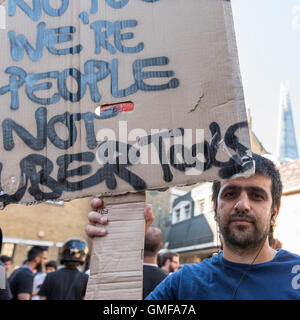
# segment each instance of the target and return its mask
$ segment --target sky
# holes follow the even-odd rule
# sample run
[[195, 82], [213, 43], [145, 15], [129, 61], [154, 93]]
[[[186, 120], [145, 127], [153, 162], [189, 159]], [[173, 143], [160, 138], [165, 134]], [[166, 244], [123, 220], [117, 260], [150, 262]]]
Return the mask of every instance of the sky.
[[300, 0], [231, 0], [237, 43], [240, 67], [246, 104], [249, 106], [252, 119], [252, 129], [267, 151], [276, 155], [278, 127], [279, 95], [281, 82], [287, 80], [289, 81], [296, 136], [299, 150], [300, 144]]

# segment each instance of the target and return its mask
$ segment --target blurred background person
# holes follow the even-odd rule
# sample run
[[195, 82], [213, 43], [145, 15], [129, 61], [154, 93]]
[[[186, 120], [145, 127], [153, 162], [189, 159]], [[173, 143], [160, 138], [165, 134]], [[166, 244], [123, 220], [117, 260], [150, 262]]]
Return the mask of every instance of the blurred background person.
[[[12, 299], [12, 295], [7, 278], [7, 273], [6, 268], [1, 260], [0, 261], [0, 300], [10, 300]], [[1, 254], [2, 244], [2, 232], [0, 227], [0, 252]]]
[[179, 254], [175, 252], [171, 251], [167, 251], [162, 255], [161, 260], [161, 266], [162, 270], [163, 270], [169, 274], [174, 272], [178, 270], [179, 268]]
[[43, 272], [37, 272], [34, 276], [33, 287], [32, 300], [40, 300], [40, 296], [38, 295], [39, 289], [40, 291], [41, 286], [45, 279], [47, 274], [51, 272], [53, 272], [57, 270], [57, 262], [53, 260], [49, 261], [45, 264], [45, 273]]
[[32, 295], [33, 288], [34, 272], [40, 268], [45, 264], [47, 260], [47, 256], [48, 252], [46, 247], [37, 246], [33, 246], [28, 252], [26, 261], [24, 265], [14, 271], [10, 276], [8, 280], [13, 297], [14, 300], [30, 300]]
[[78, 269], [79, 266], [84, 264], [88, 251], [88, 247], [87, 242], [81, 239], [75, 238], [66, 241], [61, 248], [60, 257], [60, 263], [64, 265], [55, 272], [48, 273], [43, 283], [39, 292], [40, 298], [42, 300], [82, 300], [85, 296], [88, 279], [88, 275]]
[[163, 280], [169, 275], [163, 270], [159, 268], [157, 264], [157, 260], [158, 252], [162, 249], [163, 243], [163, 237], [160, 228], [150, 227], [148, 231], [145, 236], [144, 251], [143, 277], [143, 299]]
[[5, 255], [2, 255], [0, 258], [0, 260], [3, 264], [5, 268], [7, 274], [9, 271], [9, 269], [11, 265], [13, 260], [12, 259], [12, 258]]

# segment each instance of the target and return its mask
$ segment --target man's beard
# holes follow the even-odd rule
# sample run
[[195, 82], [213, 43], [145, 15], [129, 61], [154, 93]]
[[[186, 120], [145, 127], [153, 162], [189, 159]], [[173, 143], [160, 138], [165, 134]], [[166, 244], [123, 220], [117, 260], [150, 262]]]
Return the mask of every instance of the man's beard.
[[42, 265], [43, 264], [39, 263], [37, 264], [35, 270], [36, 268], [37, 272], [42, 272]]
[[251, 225], [239, 225], [233, 226], [230, 222], [230, 220], [222, 223], [218, 214], [217, 216], [217, 220], [224, 242], [232, 247], [240, 249], [254, 249], [260, 247], [264, 243], [268, 236], [270, 231], [270, 224], [263, 226], [259, 226], [254, 218], [248, 216], [244, 213], [238, 213], [230, 217], [230, 219], [239, 217], [249, 219]]
[[173, 268], [172, 263], [170, 263], [169, 268], [169, 273], [171, 273], [175, 272], [175, 268]]

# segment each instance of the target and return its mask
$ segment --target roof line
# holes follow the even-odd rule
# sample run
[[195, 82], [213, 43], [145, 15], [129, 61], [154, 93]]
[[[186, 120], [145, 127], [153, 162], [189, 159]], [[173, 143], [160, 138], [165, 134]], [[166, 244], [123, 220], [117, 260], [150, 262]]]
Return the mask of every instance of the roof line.
[[31, 245], [49, 246], [53, 246], [54, 244], [54, 242], [50, 241], [32, 240], [34, 239], [31, 240], [7, 237], [4, 237], [3, 239], [3, 243], [12, 243], [16, 244]]
[[299, 186], [285, 190], [284, 189], [282, 194], [284, 195], [288, 195], [293, 194], [300, 192], [300, 187]]
[[206, 249], [207, 248], [219, 246], [219, 244], [214, 241], [212, 242], [196, 245], [186, 247], [176, 248], [169, 249], [169, 250], [173, 250], [177, 252], [190, 251], [202, 249]]

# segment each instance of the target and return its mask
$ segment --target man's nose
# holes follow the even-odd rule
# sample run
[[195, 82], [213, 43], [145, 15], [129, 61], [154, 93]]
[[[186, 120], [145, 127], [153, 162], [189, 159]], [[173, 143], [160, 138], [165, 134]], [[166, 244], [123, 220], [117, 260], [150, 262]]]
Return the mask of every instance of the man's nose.
[[250, 211], [250, 202], [249, 198], [247, 194], [247, 192], [241, 192], [241, 193], [234, 207], [235, 210], [238, 211]]

